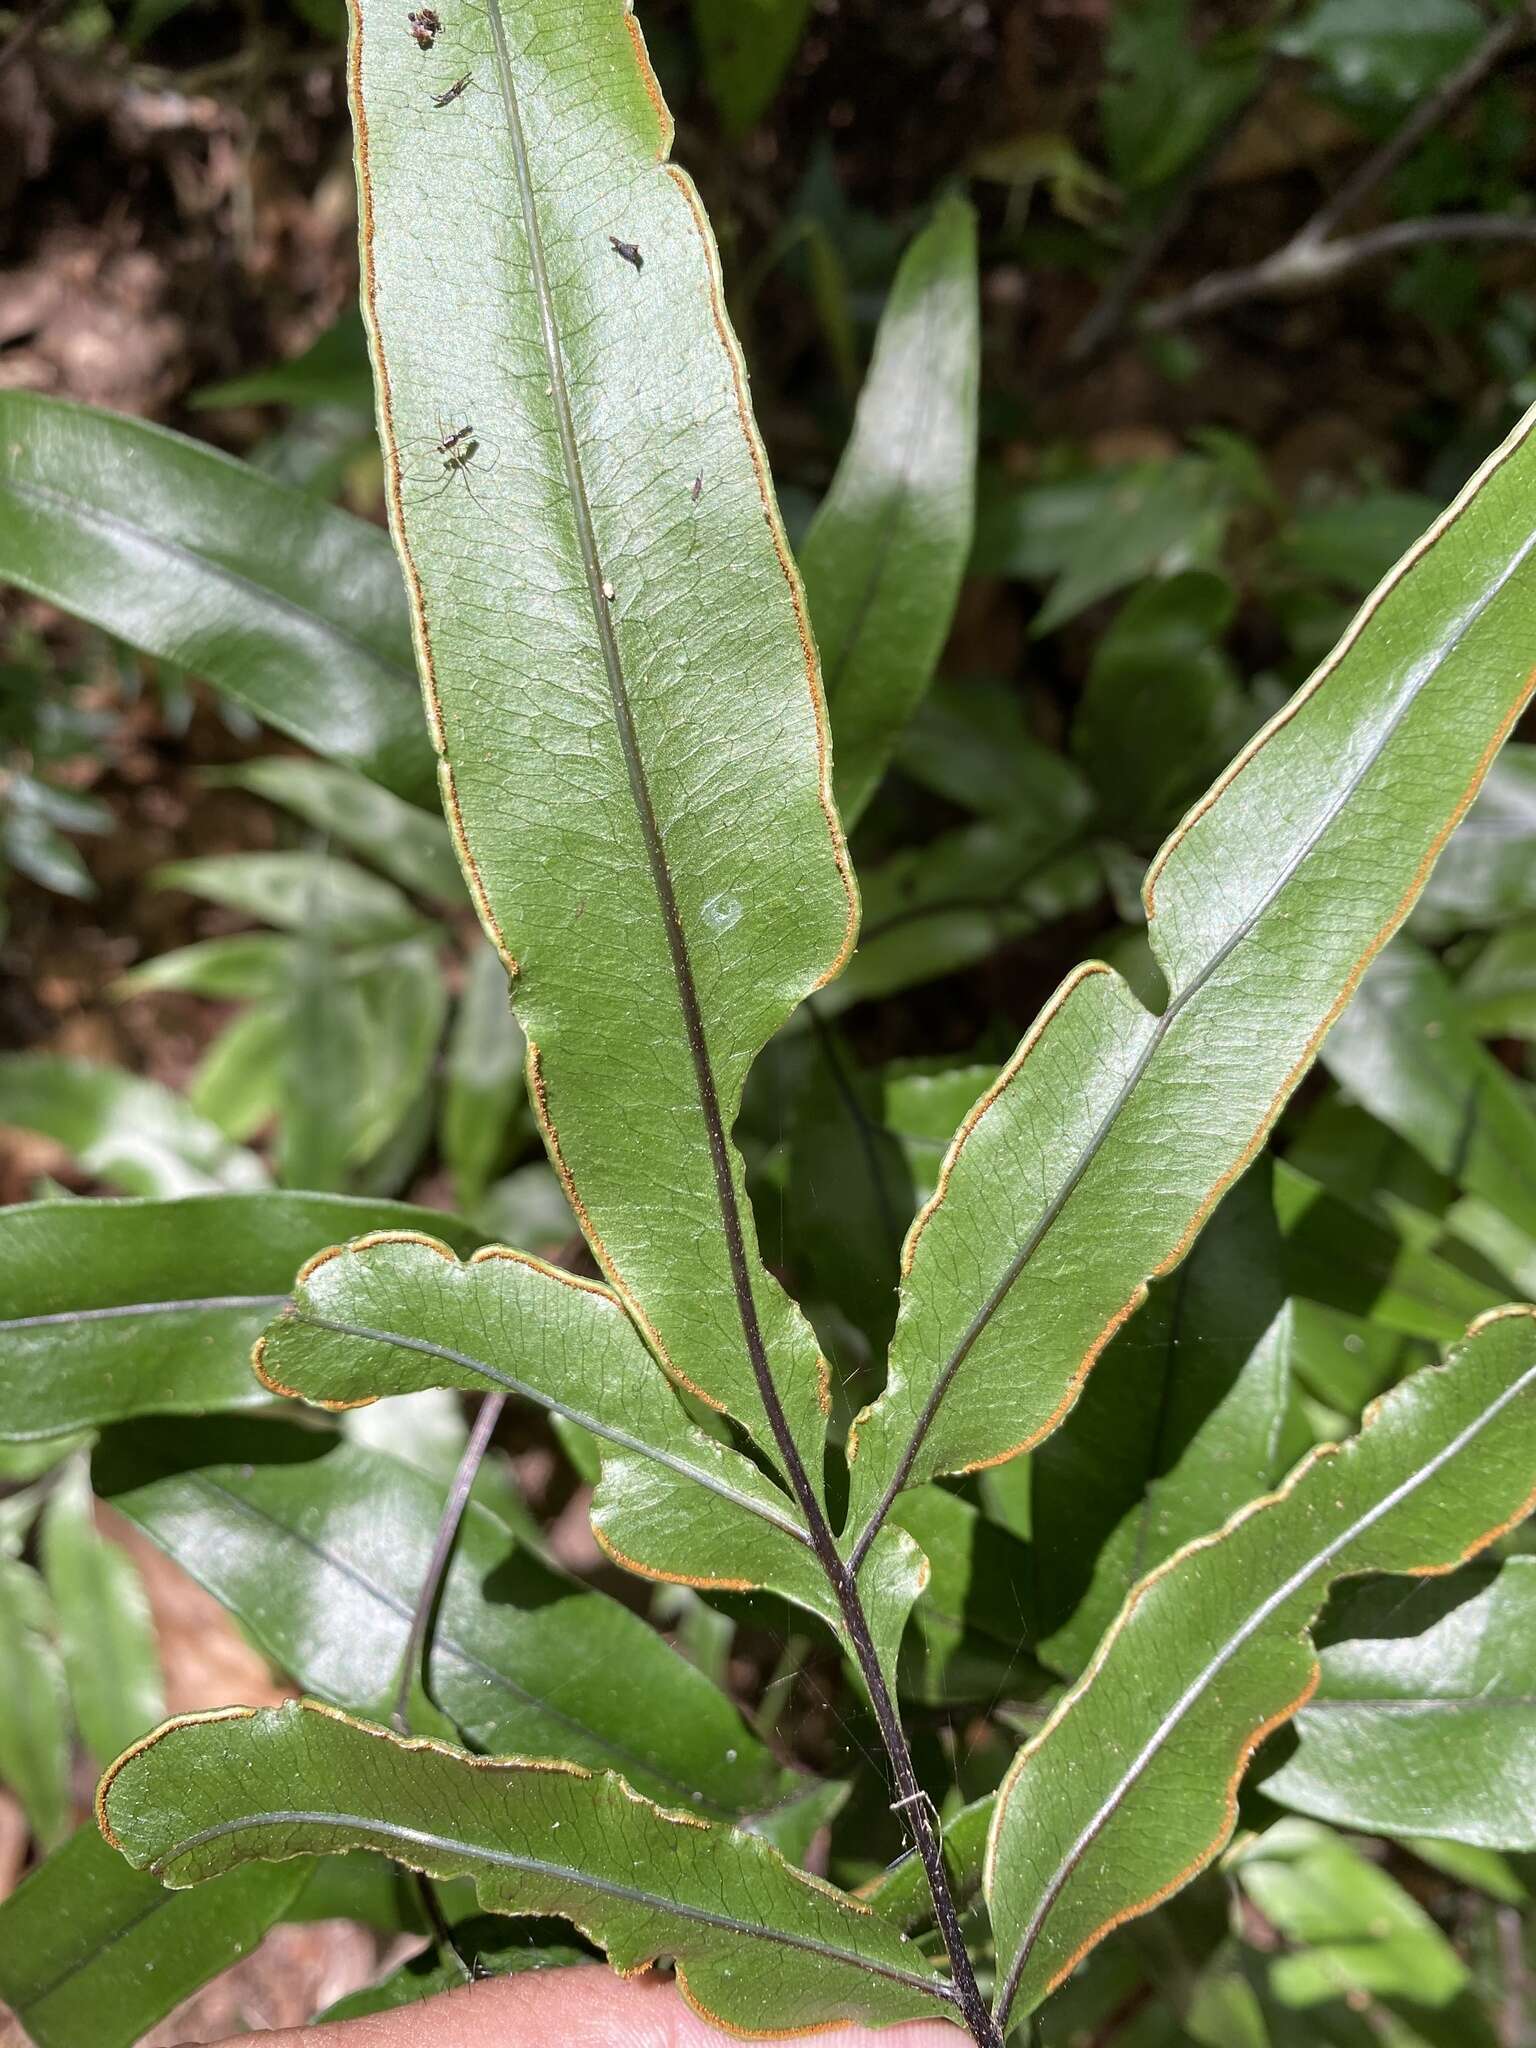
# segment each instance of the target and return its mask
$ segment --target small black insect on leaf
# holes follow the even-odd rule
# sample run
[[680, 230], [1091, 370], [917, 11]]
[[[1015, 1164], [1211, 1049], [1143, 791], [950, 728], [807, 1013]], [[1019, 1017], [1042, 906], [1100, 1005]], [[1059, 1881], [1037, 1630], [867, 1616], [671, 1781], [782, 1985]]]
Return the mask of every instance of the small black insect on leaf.
[[644, 259], [641, 251], [636, 244], [623, 241], [617, 237], [610, 235], [608, 239], [615, 253], [638, 272], [642, 271]]
[[431, 49], [441, 28], [441, 19], [433, 8], [422, 8], [407, 12], [408, 31], [421, 50], [426, 51]]
[[436, 108], [443, 108], [459, 98], [471, 82], [472, 74], [466, 73], [445, 90], [431, 95], [432, 103]]
[[690, 495], [693, 502], [697, 503], [701, 497], [703, 485], [702, 473], [698, 473], [695, 478], [691, 487]]

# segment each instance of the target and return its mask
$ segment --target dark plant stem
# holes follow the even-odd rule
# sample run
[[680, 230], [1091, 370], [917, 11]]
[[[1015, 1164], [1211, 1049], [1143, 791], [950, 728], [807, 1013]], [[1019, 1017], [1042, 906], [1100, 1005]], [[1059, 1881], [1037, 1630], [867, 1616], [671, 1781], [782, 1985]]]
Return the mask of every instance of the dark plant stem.
[[500, 0], [488, 0], [487, 17], [539, 316], [562, 459], [620, 750], [660, 914], [705, 1135], [736, 1307], [755, 1385], [784, 1473], [803, 1514], [806, 1533], [838, 1599], [850, 1643], [857, 1654], [929, 1882], [953, 1973], [953, 1993], [979, 2048], [1000, 2048], [1000, 2037], [982, 2000], [959, 1927], [939, 1842], [920, 1792], [898, 1714], [880, 1670], [855, 1580], [838, 1553], [835, 1537], [793, 1436], [770, 1365], [753, 1290], [743, 1219], [731, 1166], [731, 1153], [686, 934], [636, 725], [586, 481], [530, 160]]
[[390, 1719], [393, 1727], [402, 1735], [410, 1734], [409, 1705], [412, 1689], [419, 1678], [424, 1686], [423, 1651], [436, 1613], [444, 1580], [471, 1492], [506, 1400], [504, 1394], [484, 1396], [446, 1499], [400, 1661]]
[[821, 1559], [837, 1595], [847, 1635], [865, 1680], [875, 1718], [896, 1779], [899, 1796], [894, 1805], [901, 1812], [921, 1858], [934, 1906], [935, 1918], [949, 1957], [960, 2009], [979, 2048], [1001, 2048], [1002, 2038], [987, 2009], [974, 1976], [944, 1862], [942, 1843], [934, 1821], [934, 1808], [919, 1784], [900, 1717], [883, 1676], [853, 1575], [832, 1546], [832, 1560]]
[[[417, 1679], [425, 1686], [423, 1660], [426, 1643], [439, 1603], [441, 1589], [474, 1484], [507, 1397], [499, 1394], [482, 1398], [473, 1428], [449, 1489], [401, 1657], [390, 1721], [400, 1736], [410, 1736], [409, 1703]], [[452, 1956], [470, 1983], [478, 1974], [459, 1948], [432, 1881], [418, 1872], [414, 1878], [418, 1898], [438, 1949]]]
[[781, 1464], [803, 1513], [813, 1549], [837, 1598], [847, 1639], [857, 1659], [898, 1788], [897, 1802], [921, 1857], [952, 1972], [957, 2000], [978, 2048], [1000, 2048], [1001, 2041], [977, 1985], [956, 1910], [930, 1805], [919, 1785], [900, 1717], [882, 1672], [853, 1571], [838, 1553], [836, 1540], [791, 1431], [770, 1366], [752, 1287], [742, 1220], [731, 1173], [726, 1136], [690, 973], [680, 976], [685, 1021], [702, 1101], [735, 1296], [747, 1351]]

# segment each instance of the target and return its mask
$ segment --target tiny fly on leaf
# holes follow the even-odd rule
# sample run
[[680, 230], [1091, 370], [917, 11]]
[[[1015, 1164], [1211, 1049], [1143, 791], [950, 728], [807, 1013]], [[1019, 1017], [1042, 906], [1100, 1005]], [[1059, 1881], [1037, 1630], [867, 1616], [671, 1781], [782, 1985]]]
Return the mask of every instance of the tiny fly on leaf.
[[638, 272], [642, 271], [644, 259], [638, 245], [624, 241], [610, 234], [609, 239], [613, 251]]
[[466, 73], [458, 79], [443, 92], [430, 95], [434, 108], [444, 108], [460, 97], [472, 81], [472, 73]]
[[407, 12], [408, 31], [421, 50], [426, 51], [431, 49], [441, 28], [440, 16], [430, 7]]

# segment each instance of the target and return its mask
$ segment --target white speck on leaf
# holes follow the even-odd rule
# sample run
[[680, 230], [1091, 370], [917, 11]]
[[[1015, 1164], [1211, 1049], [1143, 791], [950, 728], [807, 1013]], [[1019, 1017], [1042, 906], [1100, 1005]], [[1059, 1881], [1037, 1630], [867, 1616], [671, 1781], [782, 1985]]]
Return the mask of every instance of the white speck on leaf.
[[723, 933], [733, 928], [740, 920], [743, 914], [743, 906], [738, 898], [723, 892], [708, 900], [702, 907], [701, 914], [704, 920], [714, 931]]

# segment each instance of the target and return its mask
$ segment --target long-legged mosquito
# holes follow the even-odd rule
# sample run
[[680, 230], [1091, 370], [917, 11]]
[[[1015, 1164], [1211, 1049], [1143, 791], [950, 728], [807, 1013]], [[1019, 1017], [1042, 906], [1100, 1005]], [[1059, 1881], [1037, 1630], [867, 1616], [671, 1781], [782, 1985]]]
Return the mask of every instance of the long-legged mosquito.
[[470, 468], [477, 468], [484, 476], [493, 473], [498, 460], [497, 451], [477, 430], [472, 422], [449, 428], [439, 419], [437, 439], [428, 437], [407, 446], [407, 479], [414, 483], [435, 483], [437, 487], [426, 494], [430, 499], [439, 496], [458, 478], [481, 511], [485, 508], [470, 479]]

